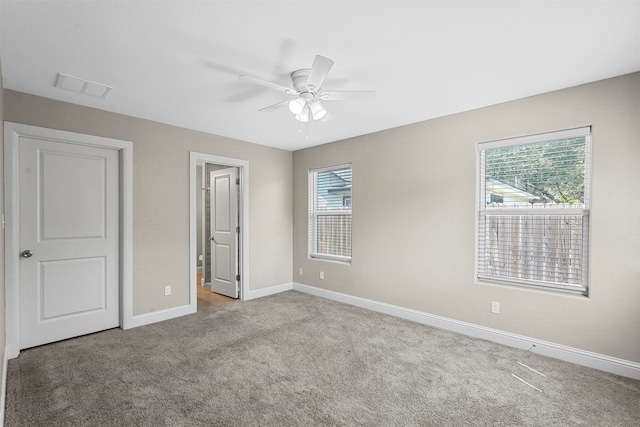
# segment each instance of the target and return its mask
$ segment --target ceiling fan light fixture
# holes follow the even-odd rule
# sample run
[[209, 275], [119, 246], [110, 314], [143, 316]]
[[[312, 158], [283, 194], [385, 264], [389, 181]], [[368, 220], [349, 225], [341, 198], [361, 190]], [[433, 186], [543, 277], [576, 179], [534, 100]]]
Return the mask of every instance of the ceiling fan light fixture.
[[289, 104], [289, 108], [291, 112], [295, 115], [299, 115], [303, 112], [305, 108], [306, 102], [303, 98], [300, 97], [290, 101]]
[[313, 120], [319, 120], [323, 118], [327, 113], [326, 109], [320, 103], [320, 102], [315, 101], [309, 104], [309, 106], [312, 114]]
[[303, 109], [299, 114], [295, 115], [295, 119], [301, 122], [303, 122], [305, 123], [309, 121], [309, 109], [307, 108], [303, 108]]

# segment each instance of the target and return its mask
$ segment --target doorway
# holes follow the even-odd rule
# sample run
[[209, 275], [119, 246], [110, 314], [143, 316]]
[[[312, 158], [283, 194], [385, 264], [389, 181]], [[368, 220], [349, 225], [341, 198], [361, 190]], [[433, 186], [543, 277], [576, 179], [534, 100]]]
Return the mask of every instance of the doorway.
[[207, 163], [203, 163], [198, 166], [198, 176], [202, 184], [201, 193], [198, 198], [199, 206], [198, 236], [200, 243], [198, 247], [198, 279], [197, 302], [198, 310], [237, 299], [239, 294], [240, 267], [239, 262], [240, 257], [239, 232], [239, 203], [240, 181], [238, 168], [225, 165]]
[[191, 257], [191, 304], [193, 312], [212, 306], [245, 298], [248, 287], [248, 171], [249, 165], [247, 161], [191, 152]]

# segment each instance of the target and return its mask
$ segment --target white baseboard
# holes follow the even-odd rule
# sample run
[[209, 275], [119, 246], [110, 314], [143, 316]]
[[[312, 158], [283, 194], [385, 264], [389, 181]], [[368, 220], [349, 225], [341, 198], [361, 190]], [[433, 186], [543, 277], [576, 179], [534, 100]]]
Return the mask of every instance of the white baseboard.
[[640, 363], [633, 362], [558, 344], [502, 331], [402, 307], [366, 299], [323, 289], [298, 283], [293, 283], [293, 290], [317, 296], [401, 318], [423, 324], [447, 330], [509, 346], [534, 352], [546, 356], [611, 373], [635, 379], [640, 380]]
[[247, 296], [245, 296], [243, 300], [246, 301], [271, 295], [291, 290], [294, 284], [292, 283], [286, 283], [277, 285], [265, 288], [249, 291]]
[[186, 315], [195, 313], [191, 305], [182, 306], [156, 311], [135, 316], [128, 323], [126, 329], [133, 328], [150, 324], [179, 317]]
[[0, 387], [0, 426], [4, 426], [5, 407], [6, 397], [7, 370], [8, 362], [8, 358], [5, 349], [5, 353], [3, 358], [2, 373], [2, 381]]
[[[183, 306], [147, 313], [133, 317], [126, 329], [137, 327], [154, 323], [186, 315], [196, 313], [190, 305], [185, 305]], [[249, 291], [247, 296], [242, 300], [246, 301], [286, 291], [291, 290], [294, 284], [290, 283], [284, 283], [286, 284], [277, 285], [265, 288]]]

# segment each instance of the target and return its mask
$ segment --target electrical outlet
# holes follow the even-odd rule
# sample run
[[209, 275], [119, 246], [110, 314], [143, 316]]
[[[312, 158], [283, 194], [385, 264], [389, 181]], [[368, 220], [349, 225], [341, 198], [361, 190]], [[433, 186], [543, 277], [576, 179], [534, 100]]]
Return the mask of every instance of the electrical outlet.
[[500, 303], [495, 301], [492, 301], [491, 304], [491, 313], [498, 314], [500, 313]]
[[324, 280], [324, 272], [320, 271], [319, 275], [320, 279]]
[[171, 286], [169, 285], [167, 286], [165, 286], [164, 291], [164, 295], [166, 296], [170, 296], [172, 291]]
[[303, 274], [303, 269], [301, 268], [298, 269], [298, 274], [301, 275]]

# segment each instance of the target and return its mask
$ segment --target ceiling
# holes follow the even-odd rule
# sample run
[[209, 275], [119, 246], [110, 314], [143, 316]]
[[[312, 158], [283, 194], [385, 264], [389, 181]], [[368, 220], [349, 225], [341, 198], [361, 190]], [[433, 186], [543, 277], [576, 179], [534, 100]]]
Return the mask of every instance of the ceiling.
[[[24, 1], [0, 0], [0, 51], [5, 88], [288, 150], [295, 150], [629, 73], [640, 70], [640, 1], [353, 1], [298, 0], [294, 1]], [[245, 74], [291, 87], [290, 72], [310, 67], [317, 53], [336, 61], [322, 89], [329, 90], [376, 90], [375, 101], [325, 102], [334, 119], [327, 122], [298, 123], [286, 107], [262, 112], [257, 110], [288, 98], [286, 94], [241, 81], [237, 76]], [[55, 87], [58, 72], [114, 87], [106, 99], [87, 96]]]

